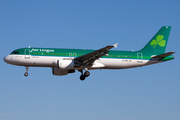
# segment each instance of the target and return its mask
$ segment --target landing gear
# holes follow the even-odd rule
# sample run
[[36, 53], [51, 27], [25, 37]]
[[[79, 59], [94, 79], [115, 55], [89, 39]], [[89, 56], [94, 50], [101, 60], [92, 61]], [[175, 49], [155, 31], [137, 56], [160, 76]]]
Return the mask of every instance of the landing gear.
[[25, 71], [24, 76], [26, 76], [27, 78], [28, 74], [29, 66], [26, 66], [26, 73]]
[[80, 77], [80, 81], [81, 79], [82, 81], [85, 80], [86, 76], [85, 78], [85, 75], [81, 75]]
[[81, 73], [80, 80], [83, 80], [81, 81], [86, 80], [84, 79], [90, 75], [90, 72], [86, 70], [83, 75], [83, 70], [79, 70]]
[[91, 74], [90, 73], [89, 71], [85, 71], [84, 76], [87, 77]]
[[28, 74], [27, 71], [26, 73], [25, 71], [24, 76], [26, 76], [27, 78]]

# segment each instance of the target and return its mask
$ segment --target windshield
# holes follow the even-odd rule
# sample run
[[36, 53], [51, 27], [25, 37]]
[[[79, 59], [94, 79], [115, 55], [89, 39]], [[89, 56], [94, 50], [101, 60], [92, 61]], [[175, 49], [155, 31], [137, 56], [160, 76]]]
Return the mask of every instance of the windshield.
[[14, 51], [9, 54], [19, 54], [19, 52], [18, 51]]

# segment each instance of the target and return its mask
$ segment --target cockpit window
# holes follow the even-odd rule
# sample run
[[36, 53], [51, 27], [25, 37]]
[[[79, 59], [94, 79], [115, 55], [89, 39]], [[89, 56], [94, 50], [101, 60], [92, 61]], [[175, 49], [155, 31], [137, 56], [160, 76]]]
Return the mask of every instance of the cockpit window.
[[10, 54], [19, 54], [19, 52], [18, 51], [14, 51]]

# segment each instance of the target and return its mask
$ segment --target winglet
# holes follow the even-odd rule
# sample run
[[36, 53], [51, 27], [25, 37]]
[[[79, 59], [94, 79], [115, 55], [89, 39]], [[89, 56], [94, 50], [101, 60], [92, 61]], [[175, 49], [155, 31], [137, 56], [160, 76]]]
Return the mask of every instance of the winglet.
[[118, 43], [117, 43], [113, 45], [116, 49], [117, 47]]

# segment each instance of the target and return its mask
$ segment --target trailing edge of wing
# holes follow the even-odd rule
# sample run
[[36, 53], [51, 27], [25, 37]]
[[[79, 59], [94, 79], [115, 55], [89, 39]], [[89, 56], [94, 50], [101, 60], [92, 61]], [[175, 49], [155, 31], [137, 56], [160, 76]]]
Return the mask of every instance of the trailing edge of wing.
[[165, 58], [166, 57], [171, 55], [175, 53], [176, 52], [169, 52], [167, 53], [166, 53], [159, 55], [151, 57], [151, 58], [155, 59], [159, 59], [160, 60]]

